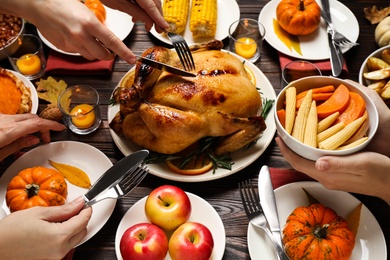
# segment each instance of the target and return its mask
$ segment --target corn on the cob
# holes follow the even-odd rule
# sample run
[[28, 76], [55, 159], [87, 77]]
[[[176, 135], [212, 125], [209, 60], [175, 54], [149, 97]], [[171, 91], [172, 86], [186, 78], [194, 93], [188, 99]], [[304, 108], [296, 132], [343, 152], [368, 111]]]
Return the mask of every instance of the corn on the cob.
[[164, 0], [163, 5], [163, 14], [164, 18], [169, 25], [171, 27], [167, 30], [173, 33], [179, 34], [183, 34], [185, 30], [187, 22], [189, 10], [190, 3], [189, 0]]
[[213, 37], [215, 36], [217, 21], [217, 0], [192, 0], [192, 3], [190, 19], [190, 30], [194, 38], [209, 37]]

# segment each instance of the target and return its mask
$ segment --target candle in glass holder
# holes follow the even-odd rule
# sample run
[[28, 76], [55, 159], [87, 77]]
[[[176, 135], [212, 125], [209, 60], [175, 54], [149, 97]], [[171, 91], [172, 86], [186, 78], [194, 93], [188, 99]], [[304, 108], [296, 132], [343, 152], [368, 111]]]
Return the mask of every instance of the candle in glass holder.
[[81, 104], [76, 106], [71, 110], [70, 114], [73, 115], [72, 119], [72, 123], [77, 127], [83, 129], [88, 128], [94, 125], [96, 116], [93, 110], [93, 106], [86, 104]]
[[235, 49], [237, 54], [244, 58], [248, 59], [253, 57], [256, 53], [257, 49], [257, 45], [255, 41], [251, 38], [247, 37], [241, 37], [243, 38], [239, 38], [235, 44]]
[[26, 54], [22, 56], [16, 61], [16, 65], [20, 73], [24, 74], [25, 75], [33, 75], [39, 73], [41, 69], [41, 62], [38, 56], [34, 54]]

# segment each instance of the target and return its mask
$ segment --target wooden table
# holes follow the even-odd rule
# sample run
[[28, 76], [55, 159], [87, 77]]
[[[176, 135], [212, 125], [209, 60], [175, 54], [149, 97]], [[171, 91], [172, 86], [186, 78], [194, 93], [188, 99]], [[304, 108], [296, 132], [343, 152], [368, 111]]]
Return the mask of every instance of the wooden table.
[[[189, 192], [199, 195], [210, 203], [216, 210], [224, 223], [226, 234], [226, 247], [223, 259], [250, 259], [247, 246], [247, 230], [248, 222], [241, 203], [237, 185], [239, 181], [250, 178], [254, 181], [257, 181], [258, 171], [262, 165], [279, 168], [288, 168], [289, 166], [280, 153], [273, 140], [265, 153], [253, 163], [242, 171], [222, 179], [203, 183], [184, 183], [165, 180], [150, 174], [130, 195], [117, 202], [113, 215], [99, 232], [88, 241], [77, 248], [73, 259], [115, 259], [115, 235], [117, 227], [123, 216], [133, 204], [146, 195], [153, 189], [163, 184], [171, 184], [176, 185]], [[76, 76], [56, 76], [57, 79], [61, 78], [71, 85], [82, 83], [91, 85], [98, 90], [101, 98], [101, 110], [104, 121], [100, 129], [94, 133], [86, 136], [80, 136], [68, 131], [52, 134], [53, 141], [66, 140], [73, 140], [87, 143], [101, 150], [114, 162], [124, 157], [112, 139], [108, 128], [107, 115], [107, 103], [114, 88], [123, 75], [133, 67], [117, 57], [116, 59], [112, 75], [108, 77]], [[359, 46], [353, 48], [345, 54], [349, 71], [346, 77], [357, 81], [360, 67], [365, 58], [372, 52], [378, 48], [374, 41], [374, 34], [375, 26], [370, 24], [364, 17], [363, 8], [371, 4], [371, 1], [362, 1], [346, 0], [342, 2], [357, 16], [360, 28]], [[280, 90], [280, 69], [277, 51], [266, 42], [263, 47], [261, 60], [255, 63], [268, 78], [278, 94]], [[377, 219], [385, 235], [387, 247], [389, 248], [390, 234], [390, 207], [380, 199], [361, 195], [354, 195], [367, 206]], [[135, 53], [140, 54], [147, 48], [157, 45], [165, 45], [146, 32], [142, 24], [137, 23], [125, 42]], [[262, 0], [238, 0], [242, 18], [249, 18], [258, 19], [259, 14], [263, 7], [268, 1]], [[384, 7], [388, 5], [388, 0], [375, 1], [378, 7]], [[8, 62], [2, 61], [0, 66], [9, 67]], [[2, 174], [7, 165], [2, 164], [0, 169]], [[229, 43], [224, 39], [225, 46]]]

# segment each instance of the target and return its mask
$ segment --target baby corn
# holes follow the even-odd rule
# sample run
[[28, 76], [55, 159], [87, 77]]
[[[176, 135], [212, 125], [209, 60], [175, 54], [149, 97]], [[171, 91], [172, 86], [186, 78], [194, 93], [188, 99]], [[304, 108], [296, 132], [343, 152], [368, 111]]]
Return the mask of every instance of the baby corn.
[[320, 133], [329, 128], [338, 117], [340, 113], [338, 112], [336, 112], [323, 119], [318, 123], [318, 128], [317, 132]]
[[189, 10], [190, 3], [189, 0], [164, 0], [163, 3], [163, 14], [164, 18], [169, 25], [170, 27], [168, 30], [173, 33], [178, 34], [183, 34], [185, 30], [187, 22]]
[[215, 36], [217, 20], [217, 0], [192, 0], [192, 3], [190, 19], [190, 30], [194, 38], [209, 37], [213, 37]]
[[306, 125], [307, 119], [312, 101], [312, 90], [310, 89], [304, 98], [304, 99], [298, 111], [295, 121], [292, 133], [292, 137], [293, 137], [298, 140], [298, 141], [303, 142], [304, 138], [304, 133]]
[[316, 148], [317, 146], [317, 129], [318, 119], [317, 115], [316, 102], [312, 101], [308, 116], [304, 133], [304, 144]]
[[293, 127], [296, 115], [296, 89], [295, 87], [291, 87], [286, 90], [286, 111], [285, 128], [288, 134], [291, 134]]
[[367, 118], [367, 116], [362, 116], [349, 124], [339, 132], [325, 140], [319, 143], [319, 147], [320, 149], [329, 150], [333, 150], [339, 147], [340, 146], [352, 136], [359, 128], [364, 122]]

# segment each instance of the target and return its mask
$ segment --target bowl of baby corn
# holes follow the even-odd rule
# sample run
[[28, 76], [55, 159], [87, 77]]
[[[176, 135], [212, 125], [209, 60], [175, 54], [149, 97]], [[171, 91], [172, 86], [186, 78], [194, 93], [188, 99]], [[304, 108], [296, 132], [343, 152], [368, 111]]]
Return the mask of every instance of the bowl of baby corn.
[[378, 127], [378, 112], [373, 102], [363, 90], [352, 82], [336, 78], [324, 76], [313, 76], [300, 79], [291, 83], [282, 90], [277, 97], [274, 113], [277, 131], [280, 136], [289, 148], [299, 155], [307, 159], [314, 161], [323, 156], [330, 155], [336, 155], [338, 156], [352, 154], [364, 149], [374, 136]]

